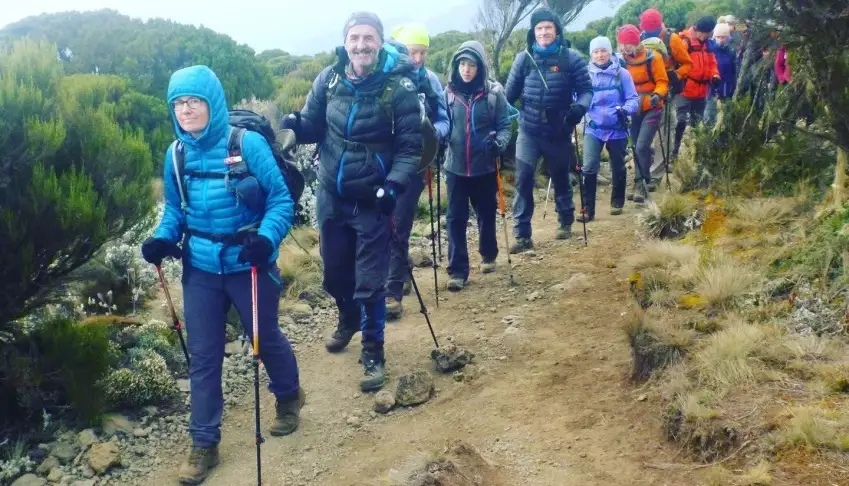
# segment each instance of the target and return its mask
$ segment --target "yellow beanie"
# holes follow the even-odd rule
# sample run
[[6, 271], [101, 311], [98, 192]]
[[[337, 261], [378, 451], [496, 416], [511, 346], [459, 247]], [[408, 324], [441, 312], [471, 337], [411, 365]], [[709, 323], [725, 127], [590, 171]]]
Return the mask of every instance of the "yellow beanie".
[[392, 37], [399, 42], [406, 45], [423, 45], [429, 47], [429, 35], [427, 30], [423, 25], [417, 24], [405, 24], [397, 27], [392, 31]]

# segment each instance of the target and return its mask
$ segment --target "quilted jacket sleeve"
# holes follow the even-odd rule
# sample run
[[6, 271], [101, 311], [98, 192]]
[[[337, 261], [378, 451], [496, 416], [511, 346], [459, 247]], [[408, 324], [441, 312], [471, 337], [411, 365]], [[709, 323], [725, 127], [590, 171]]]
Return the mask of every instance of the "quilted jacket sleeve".
[[525, 56], [528, 56], [527, 51], [522, 50], [518, 53], [515, 58], [510, 71], [505, 88], [506, 98], [509, 104], [514, 104], [520, 97], [524, 87], [525, 75], [524, 70]]
[[324, 135], [326, 130], [326, 87], [328, 79], [332, 74], [332, 68], [329, 67], [324, 69], [314, 81], [311, 89], [307, 96], [305, 104], [301, 112], [301, 121], [300, 130], [297, 132], [298, 144], [310, 144], [320, 142]]
[[255, 176], [266, 195], [265, 212], [258, 231], [260, 235], [268, 238], [274, 248], [278, 247], [288, 233], [294, 218], [294, 205], [289, 191], [268, 144], [260, 134], [248, 131], [244, 134], [243, 143], [243, 152], [251, 173]]
[[576, 103], [583, 106], [587, 111], [592, 101], [593, 95], [592, 84], [588, 69], [588, 65], [586, 61], [577, 51], [570, 49], [569, 53], [570, 59], [569, 68], [570, 70], [569, 75], [574, 84], [574, 90], [576, 97]]

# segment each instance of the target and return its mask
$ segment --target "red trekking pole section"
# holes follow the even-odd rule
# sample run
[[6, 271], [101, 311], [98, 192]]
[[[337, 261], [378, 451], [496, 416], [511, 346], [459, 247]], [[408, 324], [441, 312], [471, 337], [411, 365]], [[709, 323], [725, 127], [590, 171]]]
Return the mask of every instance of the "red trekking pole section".
[[261, 434], [260, 423], [259, 381], [259, 365], [260, 361], [259, 350], [258, 302], [257, 266], [251, 266], [252, 313], [253, 337], [252, 342], [254, 370], [255, 413], [255, 428], [257, 463], [257, 484], [261, 486], [261, 445], [264, 441]]
[[165, 278], [160, 265], [156, 265], [157, 273], [162, 287], [165, 294], [172, 320], [173, 329], [177, 333], [181, 347], [185, 356], [188, 369], [190, 366], [190, 359], [185, 340], [182, 333], [182, 325], [176, 313]]

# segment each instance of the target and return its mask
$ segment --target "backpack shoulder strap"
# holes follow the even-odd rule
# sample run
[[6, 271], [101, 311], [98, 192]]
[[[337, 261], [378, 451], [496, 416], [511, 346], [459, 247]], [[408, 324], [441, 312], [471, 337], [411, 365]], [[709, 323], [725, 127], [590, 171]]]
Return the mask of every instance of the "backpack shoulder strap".
[[652, 63], [653, 65], [654, 55], [651, 50], [648, 50], [645, 64], [647, 71], [648, 77], [652, 84], [656, 85], [656, 81], [654, 77]]
[[175, 140], [170, 147], [172, 158], [172, 163], [177, 186], [181, 201], [181, 209], [185, 211], [187, 207], [187, 201], [183, 185], [182, 174], [184, 166], [185, 158], [184, 150], [182, 142], [178, 140]]

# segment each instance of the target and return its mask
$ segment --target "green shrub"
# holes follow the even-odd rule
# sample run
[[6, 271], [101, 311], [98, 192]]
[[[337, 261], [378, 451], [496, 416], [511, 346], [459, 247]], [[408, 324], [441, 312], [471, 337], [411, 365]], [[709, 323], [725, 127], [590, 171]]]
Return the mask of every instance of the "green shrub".
[[153, 350], [134, 348], [130, 354], [130, 366], [113, 371], [100, 383], [107, 401], [112, 407], [121, 408], [134, 408], [145, 405], [166, 403], [175, 397], [178, 392], [173, 376], [169, 372], [165, 359]]
[[75, 417], [87, 422], [95, 420], [105, 409], [98, 382], [108, 371], [111, 365], [117, 361], [117, 350], [109, 341], [110, 330], [103, 326], [81, 326], [68, 319], [55, 318], [39, 324], [30, 335], [3, 346], [0, 362], [0, 406], [3, 412], [0, 417], [29, 420], [42, 415], [43, 411], [54, 412], [70, 406]]

